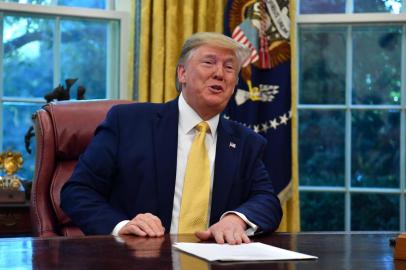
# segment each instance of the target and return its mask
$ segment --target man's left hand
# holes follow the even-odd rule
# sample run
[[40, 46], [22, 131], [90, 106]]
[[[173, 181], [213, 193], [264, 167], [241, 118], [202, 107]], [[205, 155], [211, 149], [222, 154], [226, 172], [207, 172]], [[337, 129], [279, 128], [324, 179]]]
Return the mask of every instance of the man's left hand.
[[218, 222], [214, 224], [205, 231], [199, 231], [194, 234], [201, 240], [207, 240], [211, 238], [214, 238], [216, 242], [220, 244], [227, 243], [232, 245], [237, 244], [245, 243], [249, 243], [250, 241], [245, 231], [247, 226], [245, 222], [238, 216], [234, 214], [229, 214], [224, 217]]

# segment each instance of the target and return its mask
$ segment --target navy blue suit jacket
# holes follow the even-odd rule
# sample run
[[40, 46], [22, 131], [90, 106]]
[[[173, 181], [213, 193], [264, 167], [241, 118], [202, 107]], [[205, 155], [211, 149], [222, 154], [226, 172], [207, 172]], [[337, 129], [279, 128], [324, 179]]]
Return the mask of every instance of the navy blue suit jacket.
[[[170, 228], [176, 175], [178, 116], [178, 99], [164, 104], [139, 103], [113, 106], [103, 123], [97, 128], [95, 136], [85, 152], [81, 156], [71, 177], [61, 191], [61, 208], [85, 234], [110, 234], [115, 226], [122, 220], [131, 219], [140, 213], [152, 213], [160, 218], [168, 233]], [[282, 214], [279, 201], [273, 190], [272, 185], [261, 158], [266, 142], [262, 137], [245, 127], [220, 117], [218, 128], [210, 223], [216, 223], [224, 212], [232, 210], [245, 214], [247, 218], [259, 226], [261, 231], [272, 231], [278, 228]]]

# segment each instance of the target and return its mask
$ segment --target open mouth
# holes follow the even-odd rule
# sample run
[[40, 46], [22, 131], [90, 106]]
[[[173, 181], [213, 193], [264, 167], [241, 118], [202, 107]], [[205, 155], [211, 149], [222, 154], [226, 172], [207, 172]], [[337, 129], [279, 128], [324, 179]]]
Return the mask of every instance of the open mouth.
[[223, 87], [220, 85], [212, 85], [210, 86], [211, 90], [212, 90], [216, 92], [220, 92], [223, 91]]

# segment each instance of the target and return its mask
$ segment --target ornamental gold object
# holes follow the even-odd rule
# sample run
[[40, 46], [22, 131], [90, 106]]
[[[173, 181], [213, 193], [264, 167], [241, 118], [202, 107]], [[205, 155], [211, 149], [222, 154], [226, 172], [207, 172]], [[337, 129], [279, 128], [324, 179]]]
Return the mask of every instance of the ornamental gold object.
[[24, 194], [24, 189], [20, 179], [15, 173], [22, 167], [23, 163], [23, 159], [21, 153], [17, 152], [8, 151], [0, 153], [0, 167], [6, 174], [0, 177], [0, 202], [24, 202], [25, 199]]

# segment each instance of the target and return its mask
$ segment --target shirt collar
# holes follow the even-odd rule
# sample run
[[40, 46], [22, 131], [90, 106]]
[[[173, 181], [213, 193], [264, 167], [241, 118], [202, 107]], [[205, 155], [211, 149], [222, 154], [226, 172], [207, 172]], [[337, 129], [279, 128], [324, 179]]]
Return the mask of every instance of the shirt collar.
[[[185, 134], [189, 133], [196, 125], [203, 121], [199, 115], [195, 111], [186, 101], [183, 96], [183, 93], [181, 92], [178, 103], [179, 111], [179, 122], [180, 130]], [[218, 114], [206, 121], [208, 124], [210, 128], [211, 134], [212, 137], [216, 136], [217, 129], [219, 121], [219, 114]]]

